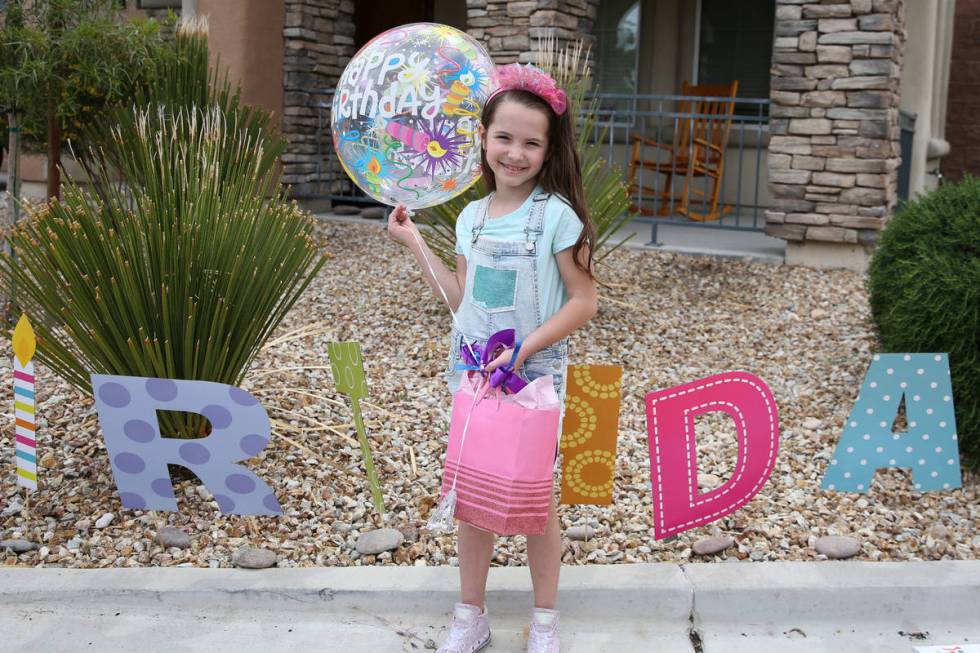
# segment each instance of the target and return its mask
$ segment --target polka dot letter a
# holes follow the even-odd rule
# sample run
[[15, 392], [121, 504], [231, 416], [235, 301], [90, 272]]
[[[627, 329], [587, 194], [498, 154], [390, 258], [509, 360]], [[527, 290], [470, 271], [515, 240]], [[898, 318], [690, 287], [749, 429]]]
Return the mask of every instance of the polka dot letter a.
[[[911, 469], [915, 489], [925, 491], [957, 488], [961, 486], [961, 479], [951, 382], [947, 354], [879, 354], [874, 356], [822, 483], [824, 490], [867, 492], [877, 468], [900, 467]], [[904, 432], [893, 432], [892, 427], [904, 396], [908, 429]]]
[[[123, 507], [136, 509], [177, 511], [177, 505], [167, 467], [168, 463], [180, 465], [192, 471], [212, 493], [222, 514], [261, 515], [281, 514], [281, 507], [269, 486], [245, 467], [236, 463], [257, 455], [269, 442], [270, 426], [266, 412], [253, 396], [240, 388], [212, 382], [118, 376], [92, 375], [93, 392], [113, 473]], [[156, 410], [192, 412], [206, 416], [212, 428], [210, 435], [197, 439], [163, 438], [156, 417]]]
[[612, 503], [616, 464], [616, 451], [621, 392], [622, 367], [609, 365], [574, 365], [568, 367], [568, 384], [561, 442], [563, 459], [561, 500], [563, 504], [585, 504], [608, 505]]

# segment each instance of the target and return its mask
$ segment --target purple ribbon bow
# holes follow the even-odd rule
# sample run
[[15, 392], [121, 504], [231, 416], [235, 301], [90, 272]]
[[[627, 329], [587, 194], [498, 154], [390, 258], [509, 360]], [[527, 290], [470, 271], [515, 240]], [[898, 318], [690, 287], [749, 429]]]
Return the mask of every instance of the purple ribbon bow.
[[[464, 345], [461, 349], [461, 355], [465, 363], [457, 364], [455, 369], [477, 371], [486, 377], [485, 367], [505, 350], [514, 347], [510, 363], [497, 368], [490, 373], [489, 384], [492, 389], [500, 387], [512, 394], [516, 394], [528, 384], [513, 371], [513, 363], [520, 350], [520, 342], [515, 343], [515, 329], [506, 329], [494, 333], [483, 346], [473, 343], [468, 346]], [[479, 357], [478, 361], [473, 355]]]

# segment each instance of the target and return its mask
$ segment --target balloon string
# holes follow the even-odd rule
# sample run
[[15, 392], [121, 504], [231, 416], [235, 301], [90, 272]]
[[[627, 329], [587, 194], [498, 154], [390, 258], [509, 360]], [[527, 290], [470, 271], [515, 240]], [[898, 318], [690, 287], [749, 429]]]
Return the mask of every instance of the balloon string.
[[[460, 325], [455, 312], [442, 285], [440, 284], [437, 276], [425, 251], [426, 250], [417, 230], [411, 232], [419, 246], [419, 250], [425, 263], [451, 314], [452, 320], [456, 328], [462, 336], [463, 343], [469, 351], [474, 360], [481, 361], [483, 357], [478, 357], [472, 347], [467, 338], [465, 333]], [[414, 211], [407, 210], [409, 217], [414, 216]]]

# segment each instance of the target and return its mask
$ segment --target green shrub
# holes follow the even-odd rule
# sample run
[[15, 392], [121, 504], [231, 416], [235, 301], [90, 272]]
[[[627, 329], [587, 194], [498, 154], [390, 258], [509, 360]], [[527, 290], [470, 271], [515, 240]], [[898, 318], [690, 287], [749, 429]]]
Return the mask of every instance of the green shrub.
[[872, 314], [883, 351], [888, 352], [946, 352], [949, 356], [961, 456], [970, 467], [980, 470], [980, 179], [968, 175], [960, 184], [943, 184], [938, 190], [918, 197], [901, 208], [882, 233], [880, 243], [871, 261], [868, 282]]

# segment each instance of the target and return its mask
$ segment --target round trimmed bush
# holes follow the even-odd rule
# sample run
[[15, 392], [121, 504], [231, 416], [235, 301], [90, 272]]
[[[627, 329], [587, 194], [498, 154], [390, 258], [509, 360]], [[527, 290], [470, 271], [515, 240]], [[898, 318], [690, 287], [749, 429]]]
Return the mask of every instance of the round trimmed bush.
[[975, 470], [980, 470], [980, 179], [968, 175], [961, 183], [944, 185], [903, 205], [884, 230], [870, 264], [868, 284], [872, 314], [883, 351], [895, 353], [948, 353], [961, 455], [965, 463]]

